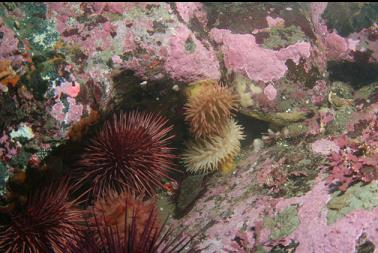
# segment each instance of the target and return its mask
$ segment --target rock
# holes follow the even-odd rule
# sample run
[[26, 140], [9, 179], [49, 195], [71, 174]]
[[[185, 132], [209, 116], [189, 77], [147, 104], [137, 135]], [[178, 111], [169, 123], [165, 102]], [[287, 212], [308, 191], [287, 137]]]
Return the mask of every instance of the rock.
[[333, 194], [332, 199], [327, 203], [328, 211], [327, 216], [327, 220], [328, 224], [332, 224], [354, 210], [359, 209], [363, 209], [372, 210], [373, 208], [378, 206], [378, 196], [377, 198], [378, 190], [378, 185], [375, 183], [363, 186], [360, 182], [359, 184], [352, 185], [344, 194], [340, 195], [337, 193]]
[[205, 177], [204, 175], [191, 175], [186, 178], [185, 178], [181, 184], [180, 189], [179, 195], [177, 201], [177, 206], [176, 213], [179, 217], [189, 210], [186, 210], [191, 206], [198, 197], [203, 190], [204, 185], [204, 181], [203, 181]]
[[271, 239], [276, 240], [276, 239], [280, 239], [286, 236], [291, 234], [298, 226], [300, 222], [298, 216], [297, 209], [295, 206], [291, 206], [279, 213], [273, 218], [268, 217], [264, 219], [264, 226], [268, 228], [272, 231], [271, 234]]

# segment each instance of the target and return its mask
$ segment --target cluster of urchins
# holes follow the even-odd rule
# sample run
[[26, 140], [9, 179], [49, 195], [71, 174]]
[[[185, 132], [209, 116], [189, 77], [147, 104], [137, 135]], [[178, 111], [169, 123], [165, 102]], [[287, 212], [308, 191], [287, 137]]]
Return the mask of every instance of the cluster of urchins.
[[[174, 170], [173, 161], [175, 157], [169, 144], [173, 137], [171, 133], [173, 127], [168, 125], [168, 120], [158, 114], [134, 111], [115, 114], [111, 119], [106, 121], [100, 131], [92, 138], [82, 154], [82, 158], [72, 171], [70, 178], [50, 183], [31, 193], [25, 206], [12, 212], [9, 223], [0, 227], [0, 252], [110, 252], [134, 253], [165, 252], [196, 252], [189, 246], [193, 237], [184, 236], [182, 232], [165, 226], [166, 220], [162, 221], [156, 206], [155, 190], [163, 186], [162, 179], [169, 178], [169, 172]], [[221, 168], [228, 167], [240, 149], [240, 141], [243, 137], [242, 130], [232, 118], [232, 113], [236, 108], [237, 101], [231, 90], [212, 81], [204, 81], [190, 86], [185, 117], [195, 138], [188, 146], [182, 157], [188, 171], [195, 172], [206, 172]], [[84, 210], [78, 207], [90, 199], [90, 207]], [[71, 192], [78, 192], [79, 188], [83, 193], [79, 197], [73, 198]]]

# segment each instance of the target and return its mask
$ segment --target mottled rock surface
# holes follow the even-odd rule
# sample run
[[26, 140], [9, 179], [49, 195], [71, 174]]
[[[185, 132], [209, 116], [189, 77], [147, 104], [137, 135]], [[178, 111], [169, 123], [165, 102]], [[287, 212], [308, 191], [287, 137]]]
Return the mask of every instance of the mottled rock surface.
[[[241, 114], [271, 124], [257, 143], [263, 142], [257, 152], [246, 142], [234, 173], [228, 176], [213, 175], [183, 180], [182, 196], [176, 196], [175, 203], [165, 203], [170, 211], [176, 204], [176, 219], [171, 223], [185, 228], [188, 234], [200, 233], [200, 238], [193, 243], [206, 252], [325, 252], [357, 252], [378, 247], [378, 211], [375, 198], [377, 173], [378, 51], [377, 4], [372, 3], [87, 3], [0, 3], [0, 212], [12, 203], [24, 200], [30, 185], [38, 184], [40, 175], [59, 175], [67, 172], [87, 139], [114, 110], [138, 109], [159, 112], [168, 117], [175, 127], [177, 154], [182, 151], [183, 143], [190, 139], [183, 117], [186, 87], [199, 80], [213, 79], [232, 87], [239, 98]], [[196, 190], [190, 191], [190, 184], [196, 185]]]

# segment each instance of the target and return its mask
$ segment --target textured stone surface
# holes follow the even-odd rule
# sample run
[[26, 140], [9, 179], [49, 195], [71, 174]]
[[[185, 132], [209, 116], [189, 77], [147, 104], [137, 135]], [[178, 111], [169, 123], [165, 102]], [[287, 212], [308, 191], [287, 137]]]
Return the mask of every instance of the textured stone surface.
[[[24, 199], [28, 188], [22, 188], [23, 176], [54, 171], [58, 174], [68, 169], [66, 162], [79, 153], [82, 137], [93, 133], [97, 121], [105, 119], [112, 110], [146, 109], [167, 115], [175, 126], [179, 154], [182, 143], [189, 139], [183, 119], [184, 89], [190, 83], [205, 79], [215, 79], [234, 88], [240, 99], [240, 113], [271, 123], [273, 131], [267, 131], [264, 137], [264, 148], [255, 153], [244, 147], [236, 172], [228, 176], [213, 175], [207, 179], [200, 179], [201, 190], [186, 199], [181, 209], [188, 209], [183, 218], [172, 223], [185, 228], [189, 235], [201, 230], [202, 240], [195, 242], [206, 252], [246, 252], [260, 250], [287, 249], [296, 245], [296, 252], [354, 252], [359, 246], [358, 240], [363, 235], [377, 248], [377, 225], [378, 210], [376, 206], [352, 208], [342, 201], [341, 208], [343, 215], [331, 224], [326, 223], [332, 188], [325, 183], [329, 152], [338, 150], [331, 142], [335, 136], [346, 134], [351, 138], [362, 139], [364, 127], [376, 120], [378, 98], [377, 91], [378, 30], [376, 24], [376, 4], [316, 3], [101, 3], [5, 3], [0, 6], [0, 195], [4, 195], [7, 184], [22, 190], [12, 198]], [[287, 215], [293, 225], [283, 231], [278, 220], [283, 211], [295, 205], [295, 211]], [[360, 146], [359, 150], [374, 158], [377, 148]], [[0, 198], [1, 207], [9, 203]], [[264, 224], [264, 219], [273, 221]]]

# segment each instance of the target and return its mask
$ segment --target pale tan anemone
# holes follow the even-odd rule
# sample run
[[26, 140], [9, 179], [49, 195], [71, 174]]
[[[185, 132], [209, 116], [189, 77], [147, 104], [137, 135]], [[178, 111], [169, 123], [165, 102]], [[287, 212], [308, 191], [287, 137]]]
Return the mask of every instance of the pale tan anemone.
[[188, 143], [186, 150], [182, 156], [182, 159], [187, 168], [187, 171], [194, 173], [208, 173], [217, 170], [222, 167], [222, 170], [231, 170], [230, 165], [235, 157], [240, 151], [240, 141], [244, 138], [243, 129], [235, 120], [231, 119], [223, 128], [221, 134], [213, 136], [193, 142]]
[[212, 80], [204, 80], [193, 84], [189, 87], [188, 100], [185, 106], [185, 119], [190, 125], [190, 130], [196, 138], [206, 137], [212, 135], [217, 135], [221, 134], [224, 125], [232, 115], [237, 106], [237, 97], [229, 87], [223, 86]]

